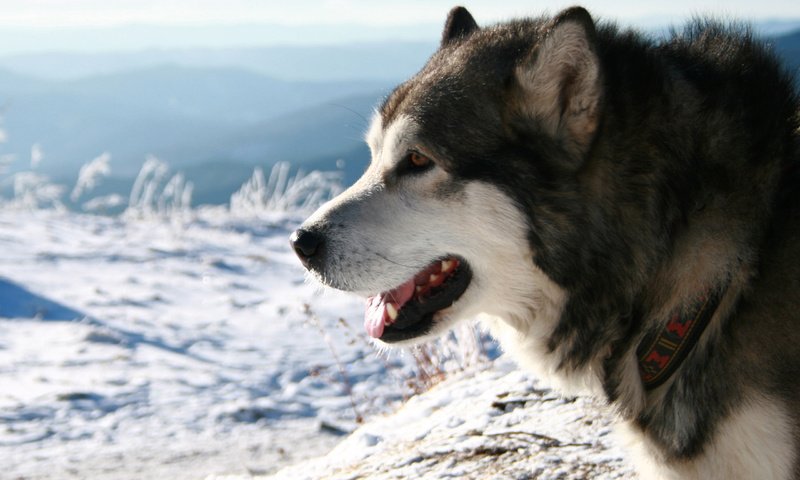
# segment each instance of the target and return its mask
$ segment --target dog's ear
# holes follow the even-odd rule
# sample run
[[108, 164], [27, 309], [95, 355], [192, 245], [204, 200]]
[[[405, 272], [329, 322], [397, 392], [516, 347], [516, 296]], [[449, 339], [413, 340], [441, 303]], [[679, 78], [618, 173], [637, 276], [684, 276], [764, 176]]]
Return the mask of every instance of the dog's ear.
[[542, 37], [517, 67], [515, 72], [518, 114], [537, 123], [549, 134], [559, 139], [571, 154], [581, 158], [588, 149], [598, 128], [603, 92], [601, 67], [595, 48], [595, 26], [590, 14], [583, 8], [575, 7], [564, 11], [553, 20], [543, 32]]
[[456, 6], [450, 10], [445, 25], [442, 36], [441, 45], [443, 47], [458, 39], [467, 37], [473, 32], [480, 29], [472, 16], [467, 9], [461, 6]]

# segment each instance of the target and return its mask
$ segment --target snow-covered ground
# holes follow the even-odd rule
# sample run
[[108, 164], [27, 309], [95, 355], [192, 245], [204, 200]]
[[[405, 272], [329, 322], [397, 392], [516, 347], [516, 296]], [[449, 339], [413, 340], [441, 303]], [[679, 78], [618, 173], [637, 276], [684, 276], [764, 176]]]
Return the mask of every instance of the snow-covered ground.
[[[482, 480], [486, 479], [603, 480], [636, 478], [622, 451], [611, 434], [613, 419], [602, 406], [587, 398], [565, 398], [544, 387], [505, 358], [477, 370], [473, 369], [455, 374], [429, 391], [411, 399], [395, 414], [377, 418], [360, 428], [326, 456], [287, 468], [265, 480], [446, 479]], [[241, 476], [230, 476], [219, 480], [248, 480]]]
[[[367, 342], [362, 323], [364, 303], [360, 298], [319, 289], [308, 282], [287, 243], [289, 232], [302, 218], [284, 213], [236, 220], [223, 209], [205, 209], [171, 221], [125, 219], [40, 210], [26, 211], [0, 208], [0, 464], [0, 479], [166, 479], [247, 478], [272, 474], [299, 461], [319, 457], [344, 440], [331, 454], [278, 473], [276, 479], [338, 478], [620, 478], [631, 473], [608, 439], [609, 420], [592, 401], [560, 399], [503, 359], [453, 377], [394, 412], [426, 376], [439, 373], [429, 365], [422, 376], [412, 354], [379, 353]], [[491, 344], [467, 350], [474, 355], [488, 348], [492, 358]], [[369, 420], [356, 430], [358, 416]]]
[[363, 301], [347, 295], [321, 291], [304, 281], [304, 273], [288, 247], [287, 236], [300, 219], [287, 215], [236, 221], [218, 210], [197, 211], [195, 219], [180, 225], [162, 221], [132, 220], [46, 211], [17, 211], [0, 209], [0, 462], [3, 466], [2, 478], [116, 478], [202, 478], [210, 474], [267, 474], [296, 460], [325, 453], [355, 426], [354, 418], [381, 412], [408, 394], [409, 360], [397, 355], [377, 355], [362, 333]]

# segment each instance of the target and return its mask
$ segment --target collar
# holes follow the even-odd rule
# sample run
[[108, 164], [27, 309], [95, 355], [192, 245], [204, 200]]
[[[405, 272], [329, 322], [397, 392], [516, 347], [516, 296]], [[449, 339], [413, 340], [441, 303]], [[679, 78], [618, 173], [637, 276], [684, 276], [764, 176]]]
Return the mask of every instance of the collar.
[[660, 332], [645, 336], [637, 349], [637, 353], [640, 375], [646, 390], [651, 390], [663, 384], [679, 367], [693, 349], [718, 307], [726, 288], [704, 291], [688, 308], [679, 308], [672, 312], [669, 320]]

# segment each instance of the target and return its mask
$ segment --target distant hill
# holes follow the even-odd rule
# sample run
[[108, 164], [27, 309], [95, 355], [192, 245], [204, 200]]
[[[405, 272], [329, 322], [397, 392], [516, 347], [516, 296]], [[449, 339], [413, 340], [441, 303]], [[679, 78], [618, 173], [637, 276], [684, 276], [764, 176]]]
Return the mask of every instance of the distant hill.
[[43, 81], [0, 70], [0, 103], [3, 107], [3, 127], [9, 139], [0, 148], [0, 154], [14, 154], [18, 160], [11, 165], [11, 172], [27, 169], [31, 146], [38, 143], [46, 154], [40, 168], [43, 172], [59, 178], [74, 177], [81, 165], [104, 151], [111, 152], [114, 175], [134, 177], [147, 154], [155, 154], [174, 166], [181, 167], [212, 161], [227, 160], [253, 164], [273, 162], [284, 159], [300, 162], [321, 156], [326, 152], [349, 151], [359, 142], [372, 106], [388, 87], [386, 82], [368, 81], [304, 82], [281, 81], [240, 69], [200, 68], [161, 66], [146, 69], [69, 81]]
[[306, 169], [334, 169], [337, 160], [344, 160], [345, 182], [352, 182], [360, 175], [369, 159], [363, 135], [375, 104], [397, 83], [420, 68], [436, 43], [366, 43], [358, 45], [316, 47], [304, 46], [258, 48], [152, 50], [140, 52], [85, 54], [32, 54], [0, 58], [0, 114], [8, 142], [0, 145], [0, 155], [16, 157], [7, 174], [29, 169], [31, 146], [39, 144], [45, 156], [38, 169], [60, 183], [73, 184], [81, 165], [105, 151], [111, 152], [112, 178], [106, 179], [94, 193], [127, 193], [147, 154], [154, 154], [194, 182], [196, 203], [223, 202], [250, 176], [255, 165], [268, 169], [277, 161], [287, 161]]
[[[290, 161], [296, 168], [333, 170], [337, 160], [344, 160], [344, 181], [351, 184], [363, 171], [370, 157], [362, 138], [375, 105], [398, 83], [421, 68], [435, 44], [398, 43], [319, 47], [282, 47], [220, 50], [196, 49], [84, 55], [80, 54], [30, 55], [0, 58], [0, 128], [7, 135], [0, 147], [1, 158], [16, 157], [6, 175], [29, 169], [31, 147], [38, 143], [45, 155], [38, 170], [71, 187], [81, 165], [105, 151], [111, 152], [112, 175], [97, 188], [95, 194], [116, 193], [126, 195], [147, 154], [154, 154], [195, 183], [195, 203], [222, 203], [250, 176], [255, 165], [268, 169], [277, 161]], [[772, 38], [775, 50], [795, 72], [800, 66], [800, 31]], [[0, 176], [0, 189], [11, 185]]]
[[369, 161], [369, 151], [363, 139], [369, 117], [376, 103], [385, 92], [375, 92], [368, 94], [344, 98], [337, 101], [296, 112], [258, 124], [234, 133], [206, 138], [190, 145], [178, 145], [163, 152], [162, 159], [192, 159], [190, 163], [169, 162], [185, 173], [187, 179], [194, 183], [196, 203], [223, 203], [252, 174], [254, 166], [262, 166], [268, 173], [270, 166], [279, 161], [288, 161], [297, 168], [307, 170], [334, 170], [338, 160], [343, 160], [344, 166], [342, 170], [344, 184], [351, 184], [362, 174]]
[[315, 46], [284, 46], [222, 49], [196, 48], [161, 50], [153, 49], [141, 51], [104, 53], [41, 53], [6, 56], [0, 57], [0, 68], [20, 74], [44, 79], [69, 80], [126, 72], [166, 65], [199, 68], [243, 69], [280, 80], [329, 82], [334, 81], [371, 80], [395, 82], [408, 76], [419, 69], [425, 60], [437, 47], [436, 36], [431, 36], [431, 42], [374, 42], [343, 45]]
[[385, 86], [385, 82], [362, 80], [340, 81], [293, 81], [279, 80], [241, 68], [201, 67], [186, 67], [167, 64], [144, 69], [98, 76], [53, 85], [50, 89], [82, 97], [96, 97], [108, 102], [116, 108], [137, 109], [144, 111], [163, 111], [169, 114], [227, 122], [257, 122], [267, 118], [273, 118], [300, 109], [318, 105], [329, 100], [377, 89]]
[[800, 84], [800, 55], [800, 30], [797, 30], [792, 33], [776, 37], [773, 44], [776, 52], [782, 57], [791, 70], [795, 72], [798, 76], [796, 81]]

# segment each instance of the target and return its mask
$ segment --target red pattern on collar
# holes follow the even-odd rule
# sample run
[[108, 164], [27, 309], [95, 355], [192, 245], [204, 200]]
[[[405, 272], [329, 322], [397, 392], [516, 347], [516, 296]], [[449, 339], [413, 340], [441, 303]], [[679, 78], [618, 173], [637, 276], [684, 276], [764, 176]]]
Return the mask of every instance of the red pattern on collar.
[[645, 338], [637, 350], [637, 354], [641, 378], [647, 390], [653, 389], [661, 385], [677, 370], [696, 344], [715, 312], [722, 297], [723, 290], [708, 291], [702, 294], [689, 309], [676, 311], [671, 314], [670, 319], [658, 335], [651, 339]]

